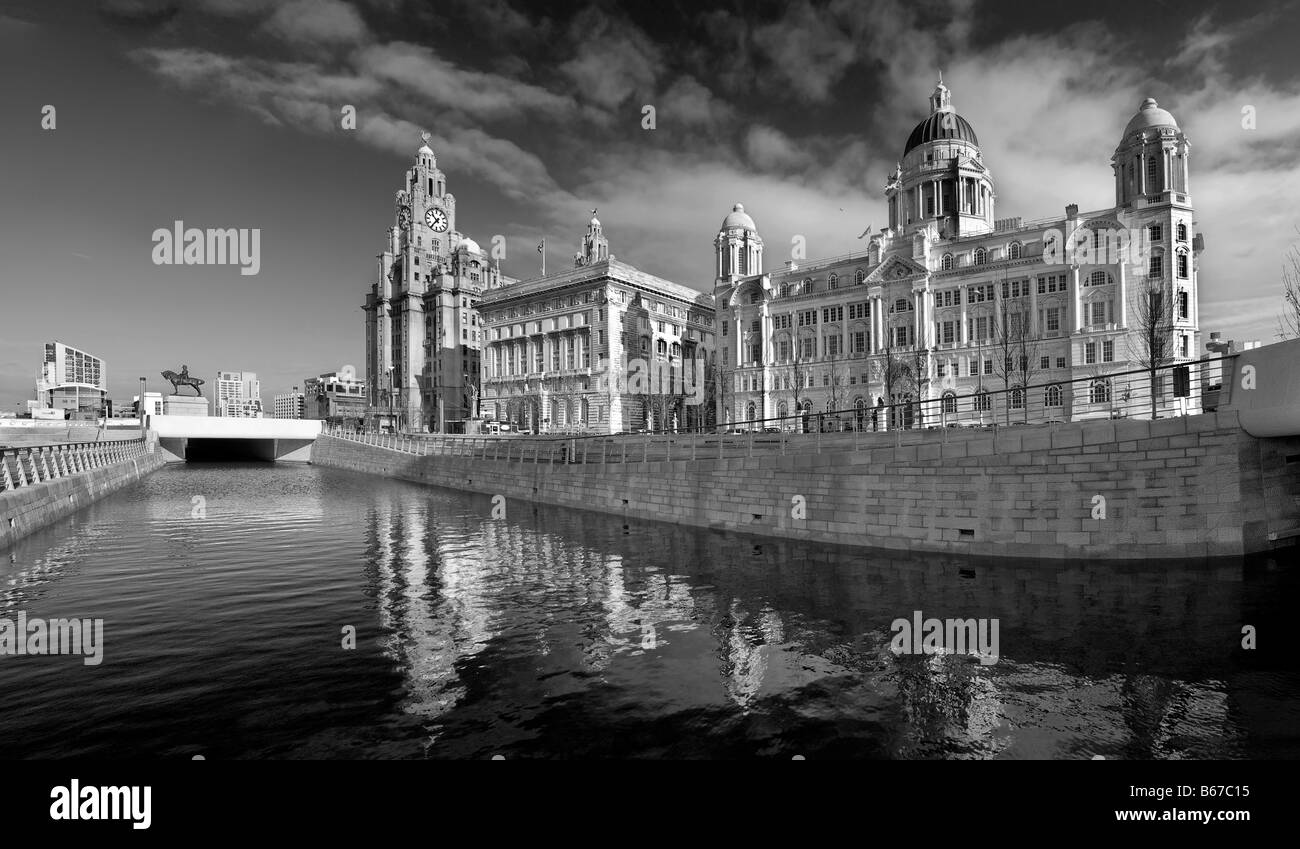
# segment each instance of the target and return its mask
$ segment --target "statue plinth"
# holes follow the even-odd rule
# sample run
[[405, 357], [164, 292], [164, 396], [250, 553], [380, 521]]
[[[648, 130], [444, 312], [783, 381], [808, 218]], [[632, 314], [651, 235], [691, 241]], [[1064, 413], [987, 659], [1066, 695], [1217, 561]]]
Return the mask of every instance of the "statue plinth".
[[173, 395], [163, 397], [163, 414], [170, 416], [206, 417], [210, 415], [208, 398], [202, 397]]

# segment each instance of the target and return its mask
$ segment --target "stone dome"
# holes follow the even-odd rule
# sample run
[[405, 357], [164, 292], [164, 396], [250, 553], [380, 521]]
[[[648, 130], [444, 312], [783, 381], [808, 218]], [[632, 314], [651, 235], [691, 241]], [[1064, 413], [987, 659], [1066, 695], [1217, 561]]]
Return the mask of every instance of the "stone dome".
[[1178, 130], [1178, 125], [1171, 113], [1160, 107], [1154, 98], [1146, 98], [1141, 104], [1138, 111], [1128, 123], [1123, 134], [1125, 138], [1133, 134], [1150, 128], [1163, 127], [1171, 127]]
[[737, 202], [733, 208], [732, 212], [727, 215], [720, 229], [725, 230], [735, 228], [741, 228], [752, 231], [758, 231], [752, 217], [745, 213], [743, 204]]

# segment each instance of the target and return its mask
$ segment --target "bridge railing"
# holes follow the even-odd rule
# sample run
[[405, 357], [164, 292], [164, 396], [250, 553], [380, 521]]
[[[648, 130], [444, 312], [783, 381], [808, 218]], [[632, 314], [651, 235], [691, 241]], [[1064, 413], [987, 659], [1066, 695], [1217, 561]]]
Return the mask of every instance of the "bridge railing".
[[147, 449], [143, 437], [129, 440], [65, 443], [0, 449], [0, 491], [7, 491], [73, 475], [143, 456]]
[[[1152, 419], [1202, 412], [1202, 401], [1218, 395], [1213, 383], [1232, 371], [1229, 356], [1167, 364], [1151, 369], [1109, 371], [1109, 363], [1100, 363], [1083, 377], [993, 387], [994, 382], [1008, 383], [997, 371], [978, 375], [985, 388], [965, 395], [944, 387], [945, 380], [936, 376], [922, 385], [929, 397], [914, 401], [902, 390], [899, 402], [739, 421], [709, 431], [663, 430], [627, 434], [515, 435], [509, 436], [358, 432], [335, 427], [326, 431], [329, 435], [415, 456], [434, 455], [540, 463], [607, 463], [688, 460], [752, 456], [757, 453], [790, 453], [855, 450], [936, 440], [945, 441], [1027, 425], [1056, 425], [1091, 420]], [[1175, 394], [1179, 381], [1185, 380], [1187, 395]]]

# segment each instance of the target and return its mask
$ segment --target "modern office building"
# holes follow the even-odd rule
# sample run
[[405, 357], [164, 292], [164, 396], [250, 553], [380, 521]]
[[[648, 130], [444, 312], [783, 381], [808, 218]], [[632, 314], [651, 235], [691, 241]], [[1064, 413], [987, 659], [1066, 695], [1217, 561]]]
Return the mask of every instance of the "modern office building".
[[216, 415], [227, 417], [261, 418], [263, 414], [260, 392], [260, 382], [254, 372], [222, 371], [217, 373], [214, 389]]
[[600, 221], [593, 214], [572, 269], [522, 282], [502, 281], [484, 291], [480, 305], [486, 334], [480, 415], [525, 430], [544, 432], [616, 432], [642, 429], [691, 428], [712, 423], [715, 336], [713, 300], [708, 294], [648, 274], [614, 259]]
[[1172, 365], [1198, 358], [1197, 262], [1202, 246], [1189, 187], [1188, 140], [1171, 114], [1147, 98], [1123, 128], [1110, 160], [1116, 204], [1090, 213], [1068, 205], [1064, 215], [1030, 223], [995, 216], [995, 181], [970, 123], [953, 109], [949, 90], [940, 81], [930, 98], [928, 115], [912, 130], [884, 189], [889, 225], [860, 253], [799, 263], [765, 273], [758, 227], [738, 204], [716, 236], [715, 292], [721, 328], [719, 418], [726, 423], [845, 409], [863, 425], [874, 407], [898, 402], [898, 426], [941, 424], [951, 417], [995, 420], [1067, 420], [1142, 414], [1139, 398], [1155, 397], [1158, 416], [1198, 410], [1198, 398], [1176, 396], [1172, 374], [1161, 372], [1153, 392], [1145, 376], [1121, 375], [1153, 360]]
[[[58, 341], [45, 343], [43, 361], [36, 383], [36, 409], [61, 411], [64, 418], [93, 419], [104, 415], [107, 392], [107, 372], [103, 361], [99, 358]], [[53, 413], [43, 413], [41, 417], [51, 417]]]
[[385, 251], [378, 255], [377, 277], [365, 299], [367, 419], [368, 427], [442, 432], [457, 429], [471, 414], [478, 387], [481, 330], [477, 308], [483, 290], [508, 282], [474, 240], [456, 230], [456, 199], [447, 189], [445, 174], [439, 169], [427, 136], [395, 197], [394, 225], [388, 229]]
[[305, 396], [303, 391], [295, 388], [286, 393], [276, 394], [273, 399], [273, 417], [277, 419], [300, 419], [305, 418]]
[[327, 373], [304, 380], [305, 401], [304, 418], [320, 420], [348, 427], [355, 427], [364, 421], [368, 404], [365, 381], [358, 380], [352, 366], [345, 366], [337, 372]]

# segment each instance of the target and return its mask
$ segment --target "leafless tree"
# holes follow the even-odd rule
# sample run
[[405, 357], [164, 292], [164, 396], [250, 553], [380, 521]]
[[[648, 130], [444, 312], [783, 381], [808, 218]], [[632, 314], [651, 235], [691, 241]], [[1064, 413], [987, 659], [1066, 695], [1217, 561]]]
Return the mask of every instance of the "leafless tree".
[[1151, 418], [1156, 419], [1160, 377], [1157, 369], [1171, 361], [1174, 351], [1174, 332], [1172, 299], [1159, 281], [1151, 281], [1143, 285], [1135, 285], [1130, 319], [1133, 332], [1129, 335], [1130, 361], [1148, 372], [1149, 380]]
[[893, 428], [902, 428], [907, 421], [902, 404], [915, 389], [915, 383], [912, 363], [894, 351], [892, 344], [888, 343], [881, 353], [880, 367], [881, 371], [881, 379], [884, 389], [887, 403], [891, 412], [889, 426]]
[[[1284, 307], [1278, 318], [1278, 338], [1285, 339], [1300, 337], [1300, 249], [1294, 243], [1285, 254], [1282, 272]], [[1300, 233], [1299, 226], [1296, 233]]]
[[994, 366], [996, 374], [1001, 377], [1006, 394], [1004, 401], [1005, 419], [1009, 425], [1013, 396], [1018, 388], [1023, 420], [1027, 422], [1029, 405], [1027, 391], [1033, 375], [1038, 370], [1039, 340], [1034, 334], [1028, 305], [1021, 299], [1002, 297], [998, 301], [994, 342], [995, 359]]

